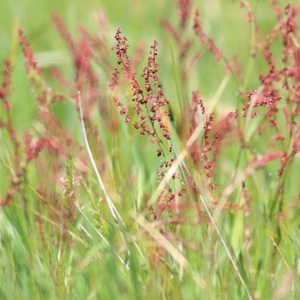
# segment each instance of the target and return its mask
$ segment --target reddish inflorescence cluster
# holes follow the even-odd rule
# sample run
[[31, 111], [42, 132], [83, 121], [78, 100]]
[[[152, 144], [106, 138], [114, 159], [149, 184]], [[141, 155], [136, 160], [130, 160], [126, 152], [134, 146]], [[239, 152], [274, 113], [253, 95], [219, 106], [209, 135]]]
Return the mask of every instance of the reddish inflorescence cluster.
[[[115, 38], [117, 42], [115, 47], [117, 59], [123, 73], [131, 85], [133, 108], [136, 114], [134, 118], [128, 114], [128, 108], [115, 96], [114, 100], [117, 107], [120, 107], [120, 115], [126, 115], [126, 123], [133, 119], [134, 127], [140, 130], [140, 135], [150, 135], [152, 138], [152, 142], [159, 145], [162, 143], [160, 135], [157, 132], [156, 125], [159, 127], [163, 137], [167, 140], [171, 139], [170, 132], [165, 118], [169, 116], [168, 101], [165, 96], [158, 76], [159, 68], [157, 61], [158, 44], [155, 40], [151, 47], [148, 59], [148, 63], [145, 67], [141, 76], [145, 80], [142, 87], [136, 77], [136, 73], [132, 67], [132, 63], [128, 56], [128, 45], [126, 37], [121, 37], [121, 30], [118, 28]], [[110, 86], [112, 90], [116, 89], [118, 85], [119, 69], [114, 70]], [[164, 152], [161, 147], [160, 146], [160, 153]]]
[[[119, 109], [120, 116], [125, 116], [125, 123], [131, 122], [140, 135], [145, 136], [150, 136], [150, 142], [156, 146], [156, 152], [158, 157], [162, 156], [164, 159], [161, 164], [158, 173], [159, 182], [161, 182], [176, 157], [173, 147], [169, 117], [170, 113], [169, 108], [169, 102], [165, 95], [163, 88], [158, 75], [160, 68], [157, 62], [158, 48], [158, 44], [156, 40], [150, 48], [150, 55], [141, 75], [143, 82], [142, 84], [138, 81], [136, 73], [133, 67], [132, 61], [129, 57], [128, 52], [129, 45], [127, 39], [121, 35], [121, 31], [119, 28], [115, 36], [116, 42], [116, 46], [112, 48], [116, 53], [117, 61], [120, 68], [116, 68], [113, 72], [110, 87], [114, 94], [114, 103]], [[124, 103], [119, 100], [118, 87], [119, 89], [120, 70], [130, 84], [132, 96], [131, 102]], [[166, 208], [177, 196], [181, 196], [185, 193], [183, 189], [174, 193], [170, 187], [168, 191], [164, 190], [160, 197], [160, 211], [163, 212], [162, 205], [163, 202]], [[180, 178], [178, 173], [172, 175], [173, 180]]]

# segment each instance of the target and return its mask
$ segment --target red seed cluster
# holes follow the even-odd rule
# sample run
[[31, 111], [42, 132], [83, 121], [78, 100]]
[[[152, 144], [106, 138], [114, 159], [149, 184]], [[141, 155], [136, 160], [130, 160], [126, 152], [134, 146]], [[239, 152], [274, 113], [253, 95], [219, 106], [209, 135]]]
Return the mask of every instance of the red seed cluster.
[[[169, 115], [168, 105], [169, 103], [165, 96], [158, 75], [159, 70], [159, 65], [157, 62], [158, 44], [155, 40], [151, 47], [147, 65], [145, 66], [141, 77], [144, 79], [143, 88], [137, 79], [136, 73], [133, 69], [131, 60], [128, 55], [128, 50], [129, 46], [126, 37], [121, 36], [121, 30], [118, 28], [115, 38], [117, 43], [113, 50], [116, 50], [116, 56], [122, 72], [130, 83], [132, 92], [133, 109], [135, 112], [135, 116], [129, 115], [129, 111], [119, 99], [117, 95], [114, 96], [115, 105], [120, 108], [120, 115], [126, 115], [126, 121], [129, 122], [134, 119], [134, 127], [139, 130], [141, 135], [148, 135], [152, 136], [151, 143], [159, 145], [157, 156], [163, 155], [163, 151], [160, 146], [162, 142], [158, 129], [164, 138], [169, 141], [171, 138], [167, 120]], [[118, 68], [116, 68], [112, 75], [110, 87], [114, 92], [118, 88], [120, 72]]]
[[0, 130], [8, 132], [8, 140], [10, 140], [12, 147], [13, 159], [11, 168], [13, 173], [10, 179], [10, 186], [4, 198], [4, 200], [0, 200], [0, 206], [4, 206], [9, 205], [11, 201], [15, 196], [18, 192], [21, 184], [22, 172], [20, 164], [21, 158], [21, 144], [18, 135], [17, 131], [15, 129], [11, 113], [11, 109], [12, 107], [9, 98], [12, 88], [12, 68], [10, 60], [5, 60], [4, 65], [3, 76], [2, 83], [0, 91], [0, 106], [3, 102], [4, 112], [0, 117]]
[[201, 42], [216, 58], [216, 62], [221, 61], [219, 60], [223, 59], [223, 54], [221, 50], [217, 48], [215, 44], [213, 39], [209, 38], [206, 34], [203, 29], [202, 24], [200, 17], [200, 12], [197, 10], [194, 16], [194, 24], [193, 28], [196, 34]]
[[58, 31], [62, 36], [64, 40], [67, 44], [71, 51], [73, 52], [75, 48], [75, 42], [72, 36], [72, 35], [61, 18], [56, 14], [53, 14], [52, 17], [53, 20], [58, 30]]
[[10, 93], [12, 76], [12, 69], [11, 64], [9, 60], [5, 60], [4, 64], [3, 77], [2, 85], [0, 91], [0, 99], [4, 102], [5, 108], [7, 112], [10, 111], [11, 107], [11, 105], [8, 99]]
[[[113, 99], [116, 106], [119, 110], [120, 115], [125, 117], [125, 122], [132, 122], [134, 128], [138, 130], [139, 134], [143, 136], [151, 136], [150, 143], [156, 146], [156, 156], [165, 158], [161, 162], [157, 175], [159, 183], [164, 179], [173, 162], [176, 157], [173, 148], [169, 123], [169, 102], [165, 95], [159, 76], [160, 67], [157, 62], [158, 50], [157, 40], [151, 45], [147, 62], [141, 75], [142, 80], [138, 80], [133, 63], [128, 54], [128, 40], [122, 36], [120, 28], [115, 35], [116, 42], [116, 46], [111, 49], [116, 52], [117, 62], [119, 67], [114, 69], [109, 87], [113, 92]], [[176, 197], [184, 196], [184, 190], [177, 191], [170, 185], [168, 189], [164, 190], [159, 197], [158, 206], [158, 212], [154, 218], [158, 218], [169, 204]], [[120, 101], [119, 92], [125, 83], [121, 78], [122, 74], [131, 86], [131, 102]], [[175, 173], [172, 177], [173, 180], [179, 180], [179, 185], [182, 185], [179, 174]]]
[[191, 10], [192, 0], [178, 0], [178, 4], [180, 15], [180, 26], [184, 28], [189, 20], [191, 12]]
[[274, 152], [267, 152], [262, 158], [255, 160], [250, 163], [248, 167], [247, 174], [249, 174], [256, 170], [265, 166], [269, 163], [275, 160], [284, 160], [285, 158], [285, 153], [283, 152], [278, 152], [272, 153]]
[[42, 74], [42, 70], [41, 69], [38, 65], [34, 54], [29, 43], [26, 38], [22, 29], [20, 28], [18, 32], [19, 36], [20, 44], [22, 48], [24, 56], [26, 60], [26, 63], [27, 71], [30, 72], [30, 68], [31, 69], [35, 70], [40, 76]]
[[[99, 95], [97, 91], [99, 82], [98, 76], [95, 73], [92, 67], [92, 60], [95, 59], [94, 51], [93, 46], [101, 44], [102, 46], [102, 41], [99, 41], [99, 38], [95, 38], [90, 34], [81, 26], [79, 29], [82, 35], [81, 39], [78, 42], [74, 40], [70, 32], [65, 25], [62, 19], [58, 15], [54, 14], [52, 17], [57, 28], [69, 48], [71, 54], [73, 59], [73, 62], [76, 74], [76, 89], [81, 91], [85, 91], [88, 97], [83, 97], [88, 99], [87, 108], [88, 108], [98, 99]], [[59, 80], [63, 80], [63, 82], [67, 82], [60, 73], [58, 79]], [[100, 107], [104, 110], [108, 110], [102, 102]], [[57, 72], [53, 74], [57, 76]]]
[[[270, 117], [277, 113], [277, 103], [281, 98], [281, 97], [275, 94], [275, 96], [272, 92], [268, 92], [264, 95], [258, 94], [257, 91], [254, 91], [248, 94], [248, 101], [245, 106], [244, 104], [243, 111], [244, 111], [243, 116], [245, 117], [250, 107], [264, 107], [269, 108], [269, 115]], [[257, 115], [252, 113], [252, 117]]]

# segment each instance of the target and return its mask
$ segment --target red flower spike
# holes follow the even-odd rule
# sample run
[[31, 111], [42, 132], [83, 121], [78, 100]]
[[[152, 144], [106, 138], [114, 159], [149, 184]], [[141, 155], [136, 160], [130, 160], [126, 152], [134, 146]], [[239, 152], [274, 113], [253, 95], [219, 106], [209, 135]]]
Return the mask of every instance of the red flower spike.
[[178, 192], [178, 196], [182, 196], [186, 193], [186, 189], [183, 189]]
[[29, 74], [30, 72], [30, 68], [34, 69], [37, 73], [39, 75], [43, 74], [42, 73], [42, 71], [38, 65], [33, 52], [30, 45], [25, 36], [22, 29], [20, 28], [18, 32], [19, 36], [20, 44], [22, 48], [24, 56], [26, 59], [26, 67], [28, 71]]

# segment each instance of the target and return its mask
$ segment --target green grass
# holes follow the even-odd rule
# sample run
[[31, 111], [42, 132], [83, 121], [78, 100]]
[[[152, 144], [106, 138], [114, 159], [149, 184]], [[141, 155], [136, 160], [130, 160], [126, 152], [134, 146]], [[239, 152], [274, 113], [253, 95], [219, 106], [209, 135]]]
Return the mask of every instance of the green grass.
[[[278, 23], [268, 1], [249, 1], [260, 27], [260, 38], [247, 20], [247, 9], [240, 9], [237, 1], [210, 1], [192, 4], [192, 14], [185, 28], [180, 29], [180, 19], [176, 1], [38, 1], [22, 0], [17, 4], [12, 1], [4, 0], [0, 13], [1, 71], [5, 68], [4, 60], [8, 59], [12, 64], [11, 84], [0, 89], [7, 91], [7, 99], [0, 98], [0, 279], [0, 299], [298, 299], [300, 295], [299, 268], [299, 203], [300, 135], [298, 87], [299, 64], [290, 54], [291, 66], [282, 62], [283, 39], [279, 38], [273, 42], [271, 48], [278, 69], [295, 67], [295, 75], [289, 77], [283, 73], [278, 81], [272, 80], [272, 91], [277, 91], [282, 98], [276, 104], [275, 118], [279, 126], [272, 127], [268, 115], [270, 108], [264, 105], [243, 110], [250, 92], [257, 89], [258, 97], [266, 92], [259, 76], [268, 72], [269, 66], [262, 53], [266, 38], [272, 28], [278, 29]], [[133, 125], [135, 120], [141, 122], [135, 111], [137, 102], [132, 102], [133, 87], [120, 68], [118, 90], [109, 89], [113, 68], [124, 66], [117, 64], [114, 36], [118, 27], [128, 39], [128, 53], [142, 90], [147, 95], [141, 75], [154, 40], [158, 41], [159, 80], [170, 105], [160, 107], [173, 113], [165, 118], [166, 127], [160, 128], [157, 121], [150, 122], [150, 103], [144, 106], [147, 126], [155, 131], [153, 136], [143, 135]], [[226, 57], [216, 64], [214, 55], [199, 41], [193, 30], [193, 14], [197, 8], [200, 12], [203, 29]], [[54, 24], [51, 13], [57, 13], [76, 41], [83, 41], [77, 50], [70, 50]], [[180, 58], [180, 45], [161, 25], [162, 18], [168, 20], [180, 34], [182, 39], [194, 42], [185, 58]], [[20, 47], [18, 28], [22, 28], [42, 70], [41, 76]], [[198, 90], [206, 110], [205, 116], [198, 105], [197, 124], [192, 124], [193, 109], [192, 94]], [[238, 56], [243, 69], [242, 74], [226, 71], [226, 61], [232, 62], [234, 54]], [[104, 44], [94, 46], [80, 32], [79, 25], [84, 26], [98, 42], [105, 36]], [[300, 33], [298, 28], [291, 38], [290, 48], [296, 56], [299, 51]], [[200, 59], [184, 80], [183, 75], [193, 56], [199, 53]], [[204, 154], [205, 141], [212, 143], [206, 159], [195, 162], [195, 153]], [[74, 65], [73, 55], [77, 55], [91, 67], [87, 70]], [[113, 101], [116, 95], [129, 112], [122, 116]], [[134, 65], [139, 44], [146, 49], [139, 65]], [[60, 71], [68, 86], [51, 74], [53, 67]], [[84, 130], [80, 116], [77, 89], [81, 92]], [[97, 21], [101, 10], [107, 19], [106, 27]], [[204, 127], [212, 111], [213, 115], [211, 132]], [[206, 164], [212, 160], [215, 164], [210, 178]], [[93, 51], [93, 59], [83, 52], [86, 45]], [[163, 138], [165, 128], [171, 132], [171, 140]], [[226, 118], [227, 113], [238, 111], [236, 118]], [[155, 136], [162, 142], [155, 145], [149, 141]], [[89, 76], [94, 74], [98, 81], [94, 86]], [[288, 90], [281, 87], [285, 79], [289, 84]], [[250, 54], [256, 45], [258, 49], [255, 57]], [[127, 115], [133, 118], [130, 123], [124, 122]], [[5, 100], [11, 104], [11, 110], [6, 109]], [[275, 140], [274, 135], [281, 135], [284, 140]], [[62, 97], [60, 102], [53, 101], [54, 96]], [[159, 146], [165, 152], [157, 157]], [[10, 76], [2, 74], [0, 83]], [[217, 134], [221, 135], [222, 144], [218, 144]], [[181, 177], [172, 180], [174, 172]], [[109, 207], [110, 198], [116, 210]], [[277, 1], [284, 8], [286, 1]], [[153, 87], [154, 95], [161, 88]], [[96, 101], [92, 97], [92, 91], [97, 94]], [[175, 151], [166, 150], [171, 144]], [[88, 144], [93, 155], [88, 154]], [[256, 111], [258, 116], [250, 117]]]

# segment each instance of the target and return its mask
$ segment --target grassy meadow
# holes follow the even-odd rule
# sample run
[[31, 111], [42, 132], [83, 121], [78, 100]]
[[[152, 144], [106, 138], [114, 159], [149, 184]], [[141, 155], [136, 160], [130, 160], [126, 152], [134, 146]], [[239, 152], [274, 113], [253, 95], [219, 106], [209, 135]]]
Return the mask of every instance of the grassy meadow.
[[0, 14], [0, 197], [0, 299], [281, 299], [300, 299], [300, 219], [299, 211], [300, 189], [300, 1], [221, 1], [164, 0], [146, 1], [46, 0], [42, 1], [24, 0], [16, 1], [2, 0]]

